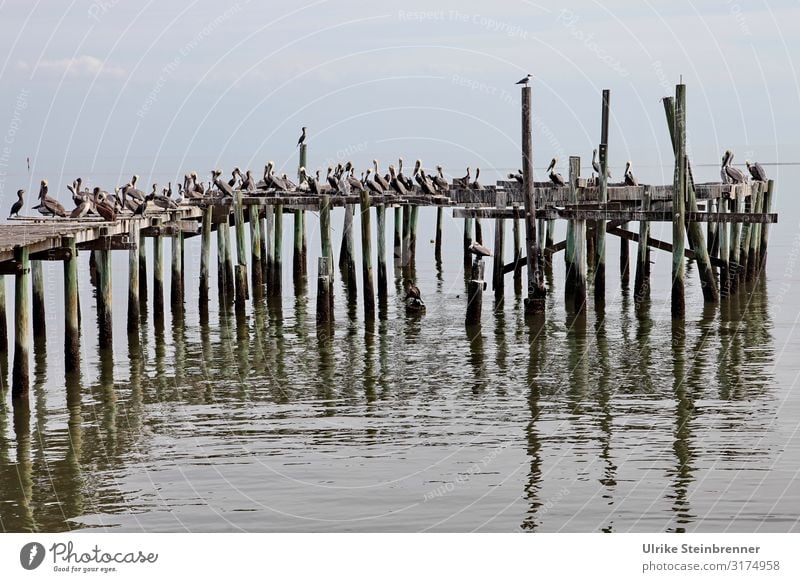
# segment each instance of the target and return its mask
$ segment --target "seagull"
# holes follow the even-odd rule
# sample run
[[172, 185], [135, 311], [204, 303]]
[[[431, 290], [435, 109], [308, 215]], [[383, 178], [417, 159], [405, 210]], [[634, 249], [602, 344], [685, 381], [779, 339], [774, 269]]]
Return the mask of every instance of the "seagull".
[[526, 76], [519, 80], [516, 84], [520, 85], [524, 85], [527, 86], [532, 76], [531, 74], [527, 74]]

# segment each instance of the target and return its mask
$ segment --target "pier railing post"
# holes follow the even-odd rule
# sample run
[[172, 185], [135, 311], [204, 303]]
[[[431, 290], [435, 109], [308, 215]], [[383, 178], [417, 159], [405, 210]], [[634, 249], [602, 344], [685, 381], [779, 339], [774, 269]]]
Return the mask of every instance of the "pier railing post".
[[362, 255], [362, 273], [364, 306], [365, 318], [369, 319], [374, 317], [375, 305], [375, 296], [373, 284], [372, 262], [371, 239], [370, 204], [370, 196], [366, 190], [362, 190], [360, 194], [361, 223]]
[[[69, 249], [70, 257], [65, 260], [63, 266], [64, 274], [65, 334], [65, 372], [69, 373], [78, 370], [80, 366], [80, 343], [79, 314], [78, 258], [75, 239], [71, 237], [62, 237], [62, 246]], [[138, 263], [135, 268], [138, 277]]]
[[536, 230], [536, 212], [537, 208], [533, 176], [533, 161], [531, 123], [531, 89], [528, 85], [522, 88], [522, 118], [523, 190], [525, 210], [526, 242], [528, 280], [528, 289], [525, 307], [525, 313], [544, 313], [546, 293], [544, 286], [542, 267], [542, 253], [537, 241]]
[[12, 398], [22, 398], [28, 396], [30, 385], [29, 371], [30, 343], [30, 308], [28, 291], [30, 275], [30, 268], [29, 251], [27, 247], [16, 247], [14, 251], [15, 259], [19, 266], [19, 270], [15, 278], [15, 345], [12, 372]]
[[467, 326], [480, 325], [482, 308], [482, 295], [485, 284], [484, 279], [484, 261], [476, 256], [471, 265], [471, 275], [468, 287], [468, 299], [465, 323]]

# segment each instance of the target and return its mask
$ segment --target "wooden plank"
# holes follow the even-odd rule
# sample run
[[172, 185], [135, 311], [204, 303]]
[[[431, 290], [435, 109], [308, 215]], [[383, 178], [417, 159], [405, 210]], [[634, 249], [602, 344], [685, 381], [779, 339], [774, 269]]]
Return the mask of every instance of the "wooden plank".
[[[660, 222], [672, 222], [672, 210], [657, 210], [645, 211], [634, 209], [621, 210], [607, 209], [594, 209], [546, 208], [537, 210], [537, 218], [553, 219], [604, 220], [615, 220], [623, 222], [639, 221]], [[736, 212], [724, 214], [716, 214], [704, 212], [685, 212], [686, 219], [695, 222], [704, 222], [777, 223], [778, 219], [778, 213], [758, 213]], [[453, 208], [453, 218], [478, 218], [511, 219], [524, 217], [524, 210], [517, 208], [496, 209], [492, 208]]]

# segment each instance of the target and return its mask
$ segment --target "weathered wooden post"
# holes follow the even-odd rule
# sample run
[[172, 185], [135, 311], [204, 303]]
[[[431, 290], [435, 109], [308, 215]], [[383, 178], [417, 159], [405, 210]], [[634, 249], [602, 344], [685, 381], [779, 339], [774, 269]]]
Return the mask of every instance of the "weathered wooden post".
[[180, 227], [180, 222], [177, 222], [171, 238], [171, 290], [170, 297], [173, 314], [180, 315], [183, 313], [183, 234]]
[[[139, 275], [139, 254], [140, 242], [139, 231], [140, 229], [138, 220], [131, 219], [129, 222], [129, 241], [132, 247], [129, 249], [128, 282], [128, 298], [127, 321], [127, 330], [129, 334], [138, 332], [140, 324], [140, 303], [139, 292], [140, 288]], [[67, 267], [65, 264], [65, 277]], [[65, 291], [66, 289], [66, 278], [65, 280]]]
[[436, 223], [435, 240], [435, 262], [441, 262], [442, 258], [441, 252], [442, 240], [443, 213], [443, 209], [441, 205], [437, 205]]
[[210, 260], [210, 255], [213, 209], [211, 205], [207, 205], [203, 210], [201, 238], [201, 259], [200, 272], [199, 299], [201, 303], [207, 303], [209, 298]]
[[98, 250], [97, 258], [98, 264], [98, 275], [97, 308], [99, 323], [99, 346], [100, 350], [112, 348], [113, 344], [112, 287], [111, 251], [107, 249]]
[[376, 210], [377, 229], [378, 277], [378, 300], [381, 307], [385, 306], [388, 296], [388, 286], [385, 241], [385, 205], [382, 203], [377, 205]]
[[[742, 226], [740, 242], [740, 268], [737, 272], [737, 277], [741, 285], [746, 279], [748, 270], [749, 252], [749, 247], [752, 230], [752, 224], [748, 222], [744, 222]], [[750, 195], [744, 198], [742, 211], [748, 214], [753, 211], [753, 198], [751, 184], [745, 184], [740, 187], [750, 192]]]
[[471, 326], [480, 324], [482, 307], [482, 295], [485, 284], [484, 280], [484, 261], [480, 258], [476, 256], [471, 266], [471, 277], [468, 286], [468, 301], [465, 322], [467, 326]]
[[[163, 238], [158, 231], [153, 239], [153, 311], [154, 321], [159, 322], [163, 321], [164, 304], [163, 303]], [[152, 221], [153, 226], [160, 230], [161, 219], [155, 217]]]
[[29, 251], [27, 247], [16, 247], [14, 251], [15, 260], [19, 269], [15, 278], [15, 346], [12, 373], [12, 398], [24, 398], [28, 396], [30, 386], [29, 371], [30, 336], [30, 307], [28, 299], [28, 291], [30, 275], [30, 268]]
[[[768, 251], [769, 233], [769, 223], [763, 223], [761, 231], [761, 236], [759, 252], [759, 269], [764, 270], [766, 267]], [[774, 182], [771, 178], [767, 183], [767, 188], [764, 194], [763, 205], [763, 212], [767, 214], [771, 213], [773, 194]]]
[[469, 249], [473, 241], [472, 237], [473, 235], [473, 218], [468, 217], [464, 219], [463, 249], [464, 257], [464, 263], [465, 267], [469, 267], [472, 262], [473, 256]]
[[32, 309], [33, 332], [34, 338], [42, 338], [46, 337], [46, 319], [44, 289], [44, 283], [42, 261], [32, 259], [31, 264], [32, 292]]
[[[586, 248], [586, 220], [577, 219], [573, 221], [572, 262], [571, 267], [573, 271], [573, 286], [572, 295], [574, 312], [579, 313], [585, 310], [586, 300], [586, 281], [587, 271]], [[577, 208], [579, 200], [578, 180], [580, 176], [580, 158], [576, 156], [569, 156], [569, 180], [570, 200]], [[570, 244], [568, 239], [568, 249]]]
[[396, 269], [402, 266], [402, 234], [403, 212], [403, 208], [399, 205], [394, 208], [394, 236], [393, 240], [394, 254], [393, 258], [394, 260], [394, 268]]
[[[740, 262], [740, 247], [741, 222], [734, 222], [730, 224], [729, 259], [729, 292], [731, 296], [738, 291], [739, 274], [741, 269]], [[747, 185], [741, 185], [731, 184], [730, 204], [731, 212], [738, 213], [744, 211], [744, 189]]]
[[[65, 328], [65, 371], [69, 373], [78, 370], [80, 366], [80, 340], [79, 317], [78, 257], [75, 239], [71, 237], [62, 237], [62, 245], [69, 250], [69, 258], [65, 260], [63, 264], [65, 316], [64, 324]], [[138, 277], [138, 263], [134, 267]], [[138, 294], [136, 298], [138, 307]], [[138, 322], [138, 309], [137, 311], [137, 324]]]
[[[493, 287], [496, 303], [502, 302], [504, 294], [504, 257], [505, 219], [501, 217], [495, 218], [495, 237], [493, 253]], [[502, 210], [506, 208], [507, 202], [507, 194], [504, 192], [497, 192], [495, 203], [497, 209]]]
[[[719, 257], [722, 262], [720, 270], [720, 293], [722, 298], [728, 298], [730, 295], [730, 269], [729, 265], [730, 259], [730, 246], [729, 231], [730, 225], [726, 222], [719, 222], [717, 234], [720, 242]], [[727, 198], [720, 197], [718, 201], [718, 212], [723, 215], [728, 212], [729, 202]]]
[[260, 205], [250, 205], [248, 209], [251, 241], [251, 283], [253, 290], [253, 296], [257, 298], [263, 296], [264, 284], [264, 276], [262, 270], [262, 264], [261, 249], [263, 245], [259, 216], [260, 210]]
[[[6, 301], [6, 286], [5, 275], [0, 275], [0, 353], [8, 353], [7, 328]], [[5, 383], [5, 379], [3, 379], [3, 384]]]
[[218, 293], [220, 300], [225, 300], [230, 292], [228, 288], [228, 282], [226, 274], [226, 246], [227, 238], [222, 223], [217, 224], [217, 271]]
[[[719, 239], [718, 237], [719, 223], [713, 220], [709, 220], [707, 223], [707, 251], [710, 257], [715, 257], [718, 255], [719, 247]], [[709, 198], [707, 202], [707, 208], [706, 210], [708, 214], [717, 214], [719, 211], [717, 199]]]
[[402, 236], [401, 264], [404, 268], [409, 267], [411, 263], [410, 254], [411, 226], [411, 219], [412, 209], [410, 205], [406, 205], [403, 213]]
[[282, 254], [283, 232], [283, 204], [277, 204], [274, 208], [275, 217], [274, 224], [274, 260], [272, 274], [272, 282], [270, 294], [273, 297], [280, 297], [282, 294]]
[[[598, 150], [600, 170], [599, 181], [599, 201], [601, 208], [605, 209], [608, 202], [608, 194], [607, 190], [608, 180], [608, 143], [610, 103], [610, 90], [604, 89], [602, 93], [601, 126], [601, 139]], [[606, 222], [602, 220], [595, 223], [595, 234], [594, 287], [595, 301], [603, 302], [605, 298], [605, 272]]]
[[[146, 245], [147, 237], [142, 233], [140, 227], [139, 242], [139, 296], [140, 302], [144, 305], [146, 305], [148, 297], [147, 268], [147, 262]], [[149, 225], [148, 221], [142, 221], [140, 224]]]
[[339, 267], [347, 288], [347, 296], [349, 301], [355, 302], [357, 298], [356, 268], [353, 254], [354, 244], [353, 221], [354, 205], [346, 204], [343, 209], [344, 211], [344, 217], [342, 239], [340, 250]]
[[241, 191], [237, 191], [235, 199], [234, 213], [237, 247], [237, 264], [235, 267], [235, 301], [238, 309], [243, 309], [249, 296], [248, 282], [247, 277], [247, 262], [245, 245], [244, 222], [243, 195]]
[[[687, 160], [684, 152], [685, 141], [681, 138], [686, 136], [681, 128], [678, 132], [680, 142], [676, 151], [676, 167], [673, 194], [673, 245], [672, 270], [671, 313], [674, 318], [683, 318], [685, 314], [685, 258], [685, 209], [684, 205], [686, 188]], [[682, 116], [676, 116], [677, 120]]]
[[[748, 253], [748, 268], [746, 278], [749, 281], [756, 279], [760, 269], [760, 257], [761, 231], [763, 224], [756, 222], [751, 225], [750, 230]], [[759, 214], [763, 212], [763, 203], [764, 195], [767, 185], [761, 181], [755, 184], [755, 194], [751, 194], [751, 198], [755, 195], [755, 200], [751, 202], [754, 214]]]
[[265, 228], [266, 250], [266, 269], [267, 291], [268, 295], [272, 296], [273, 292], [272, 288], [274, 284], [275, 250], [275, 215], [273, 205], [265, 205], [265, 216], [266, 224]]
[[484, 245], [482, 226], [479, 218], [475, 218], [474, 222], [475, 226], [475, 239], [478, 244]]
[[[513, 232], [514, 250], [513, 254], [514, 268], [513, 272], [515, 293], [521, 293], [522, 268], [520, 260], [522, 256], [520, 225], [519, 219], [515, 217], [513, 220]], [[519, 208], [519, 204], [515, 202], [513, 205], [515, 216]]]
[[528, 278], [528, 291], [525, 303], [525, 313], [544, 313], [546, 294], [543, 278], [542, 267], [542, 253], [539, 247], [536, 234], [536, 199], [533, 178], [533, 161], [531, 123], [531, 90], [530, 86], [523, 86], [522, 91], [522, 122], [523, 188], [525, 211], [527, 264]]
[[409, 224], [409, 264], [415, 264], [416, 260], [416, 252], [417, 230], [419, 206], [413, 205], [411, 208]]
[[[331, 242], [331, 221], [330, 217], [331, 205], [330, 196], [324, 193], [320, 198], [320, 224], [321, 252], [322, 256], [329, 259], [326, 264], [329, 270], [329, 275], [333, 276], [333, 254]], [[331, 295], [332, 298], [332, 290]]]
[[332, 294], [332, 284], [330, 272], [330, 258], [324, 254], [318, 258], [318, 270], [317, 291], [316, 308], [317, 324], [332, 322], [332, 305], [333, 301]]
[[[705, 301], [709, 303], [716, 303], [719, 299], [719, 292], [716, 280], [701, 224], [691, 220], [685, 228], [691, 248], [695, 253], [698, 268], [698, 272]], [[686, 86], [679, 83], [676, 87], [676, 99], [666, 98], [663, 101], [674, 150], [677, 161], [678, 141], [682, 143], [682, 151], [686, 154]], [[698, 208], [690, 164], [687, 157], [686, 169], [684, 174], [685, 186], [684, 211], [698, 212]]]
[[[634, 299], [635, 303], [639, 304], [648, 299], [650, 295], [650, 249], [648, 245], [650, 226], [649, 220], [641, 220], [639, 223], [639, 240], [637, 250], [637, 263], [634, 284]], [[644, 213], [650, 211], [651, 205], [651, 192], [649, 186], [645, 186], [642, 201], [641, 209]]]
[[369, 319], [374, 317], [375, 305], [375, 295], [373, 282], [371, 241], [370, 202], [370, 196], [366, 190], [362, 190], [360, 196], [361, 220], [362, 258], [362, 271], [364, 306], [365, 318]]
[[[293, 269], [293, 279], [296, 287], [301, 286], [306, 277], [307, 271], [305, 223], [305, 211], [297, 208], [294, 212]], [[301, 144], [299, 150], [298, 179], [301, 175], [300, 168], [306, 168], [307, 148], [306, 144]]]

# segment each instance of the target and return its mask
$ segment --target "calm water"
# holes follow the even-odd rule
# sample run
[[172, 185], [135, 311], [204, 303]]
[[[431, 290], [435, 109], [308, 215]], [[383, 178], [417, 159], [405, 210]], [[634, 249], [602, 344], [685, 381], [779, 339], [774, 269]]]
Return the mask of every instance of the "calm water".
[[[420, 210], [416, 277], [429, 309], [423, 317], [407, 317], [393, 280], [386, 319], [365, 324], [361, 303], [350, 308], [337, 273], [335, 334], [317, 332], [313, 294], [294, 296], [290, 254], [284, 260], [283, 300], [250, 305], [243, 317], [220, 305], [213, 288], [207, 321], [197, 307], [199, 237], [186, 241], [186, 318], [174, 321], [167, 308], [164, 326], [154, 326], [150, 313], [139, 338], [125, 336], [126, 253], [115, 255], [115, 339], [113, 352], [98, 353], [94, 300], [86, 254], [81, 258], [83, 359], [81, 373], [65, 379], [62, 360], [61, 265], [46, 263], [48, 339], [34, 347], [30, 408], [14, 408], [6, 391], [0, 409], [0, 530], [51, 531], [97, 527], [122, 531], [797, 531], [800, 463], [797, 321], [800, 311], [796, 265], [800, 253], [795, 200], [787, 185], [800, 178], [797, 169], [784, 169], [778, 178], [777, 201], [782, 223], [772, 227], [767, 279], [719, 308], [704, 309], [694, 266], [689, 264], [686, 323], [672, 323], [669, 314], [669, 254], [653, 251], [652, 302], [646, 310], [635, 311], [631, 291], [619, 288], [616, 238], [609, 241], [608, 299], [604, 313], [575, 319], [563, 309], [563, 255], [556, 257], [546, 320], [527, 324], [509, 278], [503, 311], [492, 313], [492, 292], [486, 293], [481, 331], [468, 333], [464, 326], [465, 288], [460, 249], [462, 222], [445, 220], [444, 263], [439, 271], [433, 260], [433, 211]], [[317, 220], [308, 218], [310, 262], [316, 272]], [[654, 225], [653, 237], [669, 239], [669, 225]], [[291, 216], [285, 217], [286, 249], [291, 249]], [[484, 238], [491, 245], [494, 227], [484, 220]]]

